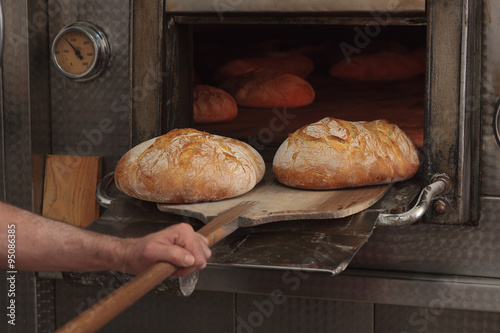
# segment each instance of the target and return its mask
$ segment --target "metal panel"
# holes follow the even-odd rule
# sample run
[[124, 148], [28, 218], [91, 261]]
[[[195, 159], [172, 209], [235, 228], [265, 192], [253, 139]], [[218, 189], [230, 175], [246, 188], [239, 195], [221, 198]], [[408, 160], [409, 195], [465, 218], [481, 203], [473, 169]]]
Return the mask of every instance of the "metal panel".
[[130, 13], [128, 0], [84, 1], [62, 1], [50, 0], [49, 5], [52, 14], [50, 18], [50, 36], [52, 40], [61, 28], [77, 20], [88, 21], [98, 26], [103, 30], [109, 41], [111, 49], [111, 58], [108, 68], [100, 77], [88, 82], [74, 82], [60, 74], [53, 64], [51, 67], [52, 129], [53, 154], [93, 156], [103, 156], [103, 171], [107, 173], [113, 170], [119, 157], [129, 149], [130, 134], [129, 123], [130, 110], [129, 51], [129, 25]]
[[396, 13], [401, 12], [425, 12], [425, 0], [354, 0], [356, 1], [344, 0], [331, 1], [325, 0], [293, 1], [281, 0], [258, 0], [250, 1], [232, 0], [228, 1], [194, 0], [165, 0], [167, 12], [182, 12], [187, 13], [198, 12], [216, 12], [221, 16], [227, 13], [262, 12], [364, 12], [375, 11], [392, 12]]
[[236, 294], [236, 332], [258, 332], [262, 333], [285, 332], [289, 333], [302, 332], [332, 332], [341, 333], [346, 332], [369, 333], [373, 332], [373, 305], [366, 303], [346, 302], [306, 298], [288, 297], [280, 294], [258, 295]]
[[[429, 306], [440, 292], [448, 291], [443, 299], [446, 308], [467, 309], [500, 312], [500, 268], [498, 264], [498, 255], [500, 251], [498, 212], [500, 205], [500, 198], [483, 198], [481, 202], [482, 212], [478, 227], [419, 224], [407, 227], [390, 228], [376, 228], [371, 238], [360, 250], [345, 272], [336, 277], [326, 274], [315, 274], [297, 271], [242, 270], [234, 268], [214, 268], [200, 274], [198, 287], [204, 290], [220, 290], [234, 292], [270, 293], [274, 288], [279, 288], [289, 295], [394, 304]], [[402, 273], [390, 273], [397, 271]]]
[[493, 128], [494, 107], [500, 96], [500, 36], [498, 33], [500, 26], [500, 2], [493, 0], [485, 0], [483, 5], [485, 14], [484, 20], [485, 24], [483, 28], [483, 44], [482, 53], [483, 57], [482, 62], [483, 66], [482, 81], [482, 108], [481, 119], [482, 127], [481, 182], [481, 191], [483, 194], [500, 196], [500, 148], [495, 140]]
[[[4, 151], [3, 167], [5, 201], [31, 211], [40, 213], [44, 167], [44, 155], [50, 152], [50, 111], [48, 85], [48, 77], [47, 16], [42, 2], [2, 0], [5, 17], [5, 48], [3, 57], [2, 112], [2, 124], [3, 130], [2, 143]], [[36, 306], [37, 296], [43, 289], [37, 286], [35, 274], [20, 272], [16, 276], [16, 325], [7, 327], [9, 332], [35, 332], [39, 329], [38, 325], [39, 319]], [[48, 321], [53, 320], [53, 313], [47, 312], [40, 314]]]
[[362, 247], [352, 262], [350, 266], [377, 269], [400, 270], [418, 272], [434, 272], [444, 274], [453, 274], [494, 277], [500, 277], [500, 268], [498, 264], [500, 249], [500, 225], [498, 221], [498, 207], [500, 207], [500, 198], [484, 198], [480, 201], [481, 211], [481, 217], [477, 227], [471, 226], [443, 226], [419, 224], [401, 228], [380, 227], [375, 229], [370, 241]]
[[498, 279], [494, 279], [463, 277], [453, 277], [434, 274], [402, 273], [397, 273], [386, 271], [362, 270], [347, 269], [339, 275], [335, 276], [327, 274], [292, 271], [286, 271], [227, 268], [210, 268], [201, 273], [197, 288], [199, 290], [265, 294], [269, 295], [280, 293], [287, 296], [349, 301], [411, 306], [434, 307], [438, 304], [440, 308], [474, 311], [500, 312], [500, 284]]
[[480, 20], [474, 20], [477, 1], [469, 0], [453, 2], [430, 0], [427, 2], [428, 32], [427, 50], [428, 54], [426, 71], [427, 79], [426, 106], [426, 115], [424, 131], [424, 150], [426, 154], [424, 162], [425, 183], [429, 184], [436, 174], [446, 174], [451, 178], [453, 186], [450, 192], [445, 195], [443, 200], [447, 205], [445, 212], [438, 214], [430, 210], [427, 215], [427, 220], [436, 223], [455, 224], [469, 222], [476, 212], [471, 212], [470, 199], [477, 200], [476, 187], [471, 182], [471, 176], [474, 152], [477, 148], [479, 134], [474, 126], [477, 122], [475, 118], [480, 115], [476, 112], [465, 113], [467, 100], [474, 102], [479, 97], [475, 96], [477, 84], [478, 74], [477, 57], [468, 57], [475, 54], [477, 45], [474, 41], [480, 37]]
[[461, 333], [473, 333], [496, 332], [500, 330], [500, 313], [448, 310], [440, 307], [440, 303], [436, 302], [434, 308], [392, 306], [384, 305], [375, 305], [375, 333], [396, 333], [415, 332], [438, 333], [446, 332]]
[[[211, 333], [232, 332], [234, 325], [233, 311], [234, 307], [234, 296], [230, 293], [219, 293], [197, 291], [187, 298], [173, 296], [157, 295], [150, 293], [126, 310], [98, 332], [172, 332], [181, 333], [204, 332]], [[105, 289], [100, 288], [80, 287], [71, 286], [62, 281], [57, 281], [56, 288], [57, 310], [57, 326], [59, 327], [72, 319], [95, 302], [106, 296], [114, 289], [112, 285]]]
[[[499, 311], [500, 299], [499, 286], [500, 268], [497, 263], [500, 251], [498, 213], [500, 198], [495, 197], [481, 199], [482, 214], [478, 226], [464, 226], [420, 224], [403, 227], [377, 227], [369, 240], [360, 250], [351, 263], [347, 273], [334, 278], [329, 274], [320, 274], [284, 266], [272, 273], [255, 263], [260, 254], [259, 243], [245, 242], [246, 249], [237, 260], [214, 250], [208, 269], [200, 274], [199, 286], [202, 290], [256, 293], [270, 293], [273, 286], [296, 296], [333, 298], [350, 300], [411, 305], [427, 305], [439, 291], [444, 288], [475, 296], [455, 302], [452, 298], [448, 300], [447, 307], [457, 306], [462, 309], [472, 308], [476, 310]], [[145, 210], [143, 221], [128, 225], [125, 232], [119, 221], [107, 220], [91, 225], [95, 231], [123, 236], [133, 234], [138, 235], [162, 228], [162, 223], [153, 222]], [[320, 241], [301, 254], [305, 256], [328, 262], [329, 257], [317, 256], [327, 250]], [[260, 237], [271, 243], [275, 239], [280, 242], [273, 232], [267, 234], [262, 230], [256, 228], [252, 231], [256, 239]], [[288, 232], [288, 237], [294, 236], [298, 245], [303, 241], [303, 233], [310, 233], [309, 229], [303, 227]], [[241, 244], [246, 235], [242, 233], [231, 236], [227, 239], [232, 250]], [[287, 251], [273, 250], [273, 256], [286, 258]], [[178, 220], [183, 217], [164, 215], [165, 220], [174, 222], [174, 217]], [[362, 269], [365, 273], [359, 278], [359, 272], [352, 273], [352, 268]], [[239, 270], [240, 267], [253, 267], [253, 269]], [[401, 271], [400, 275], [393, 275], [392, 271]], [[140, 208], [130, 204], [125, 207]], [[408, 290], [405, 295], [401, 290]], [[129, 216], [131, 210], [127, 208]], [[418, 290], [425, 290], [424, 294]]]
[[39, 181], [43, 176], [43, 165], [32, 165], [41, 159], [32, 156], [47, 154], [50, 149], [50, 137], [48, 88], [48, 59], [46, 24], [31, 21], [43, 13], [34, 1], [4, 1], [6, 38], [3, 62], [3, 122], [5, 158], [5, 186], [6, 198], [8, 202], [29, 210], [41, 211], [41, 189]]
[[36, 310], [37, 318], [37, 324], [38, 332], [53, 332], [55, 329], [55, 281], [50, 279], [43, 279], [37, 278], [36, 290], [37, 290]]
[[163, 1], [132, 1], [132, 19], [131, 60], [133, 69], [131, 73], [132, 88], [131, 117], [131, 145], [134, 146], [138, 144], [161, 134], [161, 124], [162, 92], [165, 85], [163, 81], [164, 77], [174, 75], [168, 71], [163, 72], [165, 59], [163, 55], [167, 51], [163, 49], [164, 20]]

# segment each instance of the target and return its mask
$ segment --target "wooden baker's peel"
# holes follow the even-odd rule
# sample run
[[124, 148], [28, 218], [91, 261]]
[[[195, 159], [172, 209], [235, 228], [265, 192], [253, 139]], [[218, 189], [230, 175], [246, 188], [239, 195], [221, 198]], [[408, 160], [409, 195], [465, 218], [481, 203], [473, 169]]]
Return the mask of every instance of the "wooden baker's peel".
[[264, 179], [250, 191], [240, 196], [228, 199], [212, 202], [185, 204], [158, 204], [158, 209], [165, 212], [192, 217], [206, 223], [222, 212], [245, 201], [258, 201], [257, 205], [250, 210], [243, 212], [238, 218], [240, 227], [250, 227], [278, 221], [321, 219], [337, 219], [353, 215], [370, 207], [383, 197], [390, 187], [390, 184], [330, 190], [306, 190], [289, 187], [278, 182], [272, 172], [272, 168], [267, 168]]

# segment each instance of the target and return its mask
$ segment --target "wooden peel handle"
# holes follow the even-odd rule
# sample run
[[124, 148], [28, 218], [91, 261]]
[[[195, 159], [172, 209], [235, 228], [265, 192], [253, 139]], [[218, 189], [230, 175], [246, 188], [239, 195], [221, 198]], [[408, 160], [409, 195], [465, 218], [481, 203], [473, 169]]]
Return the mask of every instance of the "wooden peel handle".
[[167, 262], [161, 262], [155, 264], [144, 272], [115, 291], [91, 307], [56, 331], [58, 333], [78, 333], [95, 332], [137, 301], [159, 284], [166, 278], [172, 275], [177, 269], [177, 267]]
[[[95, 332], [150, 291], [164, 280], [173, 274], [177, 269], [177, 267], [167, 262], [160, 262], [155, 264], [139, 275], [106, 297], [60, 328], [54, 333], [88, 333]], [[197, 232], [208, 238], [210, 247], [230, 234], [238, 228], [238, 223], [237, 218], [244, 212], [257, 203], [255, 202], [243, 202], [216, 217]]]

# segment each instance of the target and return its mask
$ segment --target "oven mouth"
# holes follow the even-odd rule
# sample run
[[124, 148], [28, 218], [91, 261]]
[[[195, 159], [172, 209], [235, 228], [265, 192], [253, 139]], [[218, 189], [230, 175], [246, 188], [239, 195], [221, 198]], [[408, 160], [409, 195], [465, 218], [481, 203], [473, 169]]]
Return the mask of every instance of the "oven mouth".
[[[304, 126], [328, 117], [354, 121], [366, 121], [384, 119], [399, 126], [417, 146], [421, 159], [420, 169], [415, 178], [422, 188], [432, 183], [435, 174], [449, 175], [453, 188], [442, 200], [447, 208], [428, 212], [423, 220], [433, 223], [460, 224], [477, 219], [477, 192], [469, 187], [475, 176], [470, 167], [478, 163], [470, 149], [478, 149], [477, 137], [473, 138], [472, 146], [467, 144], [465, 134], [477, 130], [479, 120], [464, 113], [464, 101], [469, 94], [477, 95], [474, 84], [479, 64], [471, 58], [477, 53], [478, 43], [474, 42], [475, 33], [464, 35], [475, 21], [467, 21], [462, 7], [457, 6], [452, 14], [433, 7], [427, 8], [424, 15], [413, 17], [393, 17], [384, 24], [374, 25], [369, 14], [347, 17], [335, 12], [317, 16], [300, 13], [258, 16], [235, 12], [222, 21], [215, 15], [173, 12], [166, 10], [163, 39], [166, 49], [164, 63], [166, 72], [171, 74], [163, 87], [161, 132], [176, 128], [191, 127], [211, 133], [234, 138], [249, 143], [262, 154], [266, 163], [271, 161], [277, 149], [289, 134]], [[238, 107], [238, 117], [229, 122], [205, 124], [193, 121], [193, 88], [195, 84], [219, 85], [213, 74], [216, 69], [232, 58], [255, 57], [260, 51], [317, 50], [309, 55], [315, 59], [315, 68], [305, 79], [315, 88], [316, 98], [311, 104], [296, 108], [270, 107]], [[398, 80], [358, 81], [329, 76], [328, 68], [334, 63], [350, 56], [380, 51], [386, 43], [399, 43], [411, 50], [423, 49], [425, 58], [422, 73]], [[458, 33], [450, 34], [451, 28]]]
[[245, 24], [200, 24], [191, 26], [193, 33], [192, 57], [193, 61], [194, 83], [220, 87], [221, 83], [216, 77], [217, 70], [232, 60], [260, 57], [275, 53], [285, 54], [290, 53], [300, 54], [312, 60], [315, 68], [304, 79], [313, 87], [315, 94], [314, 100], [311, 104], [299, 107], [250, 107], [238, 106], [238, 115], [231, 121], [216, 123], [193, 123], [194, 128], [214, 134], [231, 137], [249, 143], [266, 157], [268, 151], [274, 151], [289, 135], [299, 128], [327, 117], [331, 117], [351, 121], [370, 121], [384, 119], [399, 126], [412, 140], [418, 148], [423, 148], [426, 82], [424, 71], [412, 76], [395, 79], [365, 80], [338, 78], [329, 74], [329, 69], [338, 62], [345, 61], [349, 62], [354, 57], [383, 52], [409, 52], [426, 45], [426, 26], [386, 26], [316, 25], [312, 24], [306, 25], [270, 24], [265, 25]]

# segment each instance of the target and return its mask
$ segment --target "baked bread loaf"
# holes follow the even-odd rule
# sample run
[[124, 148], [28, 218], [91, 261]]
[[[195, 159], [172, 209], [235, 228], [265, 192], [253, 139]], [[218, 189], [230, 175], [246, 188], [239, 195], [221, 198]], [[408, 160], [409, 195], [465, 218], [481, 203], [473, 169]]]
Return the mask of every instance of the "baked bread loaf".
[[239, 106], [261, 108], [301, 107], [309, 104], [313, 102], [315, 97], [315, 92], [311, 85], [303, 79], [294, 75], [281, 73], [260, 69], [256, 69], [226, 81], [219, 87], [233, 96]]
[[230, 121], [236, 117], [238, 113], [238, 107], [233, 97], [224, 91], [212, 86], [198, 84], [200, 85], [194, 85], [193, 92], [193, 103], [194, 123], [210, 123]]
[[424, 72], [426, 63], [425, 48], [421, 48], [411, 51], [382, 51], [354, 56], [349, 59], [344, 59], [334, 65], [330, 69], [330, 75], [338, 78], [354, 80], [393, 80], [409, 78], [415, 76]]
[[351, 122], [328, 117], [319, 121], [303, 127], [299, 129], [288, 137], [277, 150], [273, 162], [273, 170], [276, 177], [283, 184], [294, 187], [305, 189], [332, 189], [390, 183], [410, 178], [417, 172], [419, 165], [418, 153], [413, 143], [399, 127], [384, 120], [380, 120], [369, 122]]
[[115, 181], [118, 188], [124, 193], [142, 200], [163, 203], [190, 203], [206, 201], [215, 201], [240, 195], [249, 191], [262, 179], [265, 169], [265, 164], [260, 154], [248, 144], [237, 140], [191, 129], [175, 129], [162, 136], [144, 142], [129, 150], [119, 161], [115, 170]]
[[306, 77], [314, 70], [315, 66], [314, 62], [308, 57], [297, 53], [281, 52], [268, 52], [263, 56], [238, 59], [232, 60], [226, 63], [215, 71], [214, 78], [216, 82], [221, 82], [252, 70], [259, 69], [264, 69], [276, 72], [295, 75], [304, 78]]

